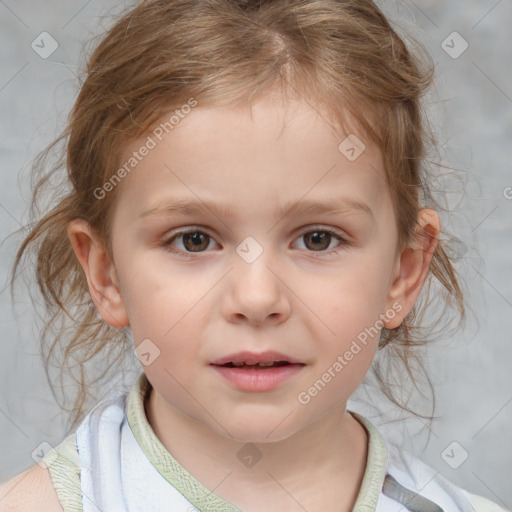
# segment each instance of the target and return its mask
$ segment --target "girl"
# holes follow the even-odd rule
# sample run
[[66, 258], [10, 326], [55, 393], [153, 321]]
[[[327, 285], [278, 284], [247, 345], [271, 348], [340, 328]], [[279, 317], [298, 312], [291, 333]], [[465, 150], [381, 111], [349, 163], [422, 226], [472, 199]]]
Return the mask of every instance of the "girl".
[[[378, 350], [400, 355], [407, 366], [414, 357], [413, 346], [427, 343], [419, 329], [432, 284], [444, 292], [445, 303], [464, 317], [464, 301], [428, 187], [429, 179], [423, 162], [428, 135], [419, 102], [432, 78], [431, 68], [423, 68], [372, 1], [331, 0], [145, 0], [126, 14], [110, 29], [90, 58], [85, 79], [65, 133], [67, 183], [57, 204], [35, 224], [19, 249], [12, 276], [27, 251], [37, 252], [37, 279], [50, 313], [43, 341], [71, 320], [72, 331], [65, 348], [66, 363], [80, 373], [71, 434], [35, 466], [4, 485], [4, 510], [127, 511], [143, 510], [202, 511], [500, 511], [499, 505], [453, 485], [438, 473], [385, 439], [367, 418], [347, 409], [347, 401], [367, 374]], [[108, 369], [112, 353], [135, 353], [142, 372], [127, 394], [101, 401], [87, 413], [87, 362], [100, 353]], [[44, 174], [35, 191], [35, 201], [50, 176]], [[65, 338], [63, 330], [51, 344]]]

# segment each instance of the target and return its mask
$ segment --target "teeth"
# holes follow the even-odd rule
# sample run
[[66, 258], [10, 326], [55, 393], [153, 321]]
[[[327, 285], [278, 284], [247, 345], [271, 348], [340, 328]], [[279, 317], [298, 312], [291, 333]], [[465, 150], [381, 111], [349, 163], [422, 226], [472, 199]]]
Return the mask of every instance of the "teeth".
[[236, 367], [248, 366], [252, 366], [269, 367], [274, 365], [276, 363], [273, 361], [269, 362], [264, 362], [253, 364], [253, 365], [241, 362], [237, 363], [236, 362], [232, 362], [231, 364]]

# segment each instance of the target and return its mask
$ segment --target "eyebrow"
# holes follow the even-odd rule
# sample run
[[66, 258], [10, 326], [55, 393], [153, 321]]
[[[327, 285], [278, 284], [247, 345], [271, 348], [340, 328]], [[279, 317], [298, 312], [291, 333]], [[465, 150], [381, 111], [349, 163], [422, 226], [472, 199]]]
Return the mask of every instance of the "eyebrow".
[[[296, 202], [289, 202], [277, 209], [276, 216], [281, 218], [290, 214], [330, 214], [334, 215], [345, 214], [361, 214], [374, 218], [374, 214], [370, 206], [363, 202], [352, 198], [341, 197], [339, 198], [332, 198], [325, 200], [300, 200]], [[181, 215], [183, 216], [204, 213], [203, 214], [213, 213], [218, 217], [232, 217], [236, 216], [236, 210], [231, 206], [212, 201], [208, 203], [198, 200], [174, 199], [170, 198], [162, 200], [145, 210], [140, 214], [139, 218], [145, 218], [150, 216], [165, 215]]]

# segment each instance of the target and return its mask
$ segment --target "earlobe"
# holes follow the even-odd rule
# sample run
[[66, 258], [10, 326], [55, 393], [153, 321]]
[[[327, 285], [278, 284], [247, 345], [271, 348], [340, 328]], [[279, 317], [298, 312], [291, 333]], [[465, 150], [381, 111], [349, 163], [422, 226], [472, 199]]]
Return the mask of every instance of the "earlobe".
[[68, 237], [75, 253], [86, 275], [89, 291], [98, 311], [104, 320], [110, 325], [117, 328], [121, 328], [130, 324], [118, 284], [117, 273], [107, 251], [89, 224], [81, 219], [76, 219], [68, 223]]
[[389, 291], [387, 308], [391, 308], [392, 304], [399, 303], [402, 307], [399, 314], [388, 320], [384, 320], [384, 326], [388, 329], [393, 329], [399, 326], [403, 319], [411, 310], [423, 286], [428, 275], [431, 261], [437, 244], [440, 231], [440, 222], [439, 217], [433, 209], [421, 209], [418, 214], [418, 221], [415, 230], [415, 236], [399, 256], [396, 267], [393, 281]]

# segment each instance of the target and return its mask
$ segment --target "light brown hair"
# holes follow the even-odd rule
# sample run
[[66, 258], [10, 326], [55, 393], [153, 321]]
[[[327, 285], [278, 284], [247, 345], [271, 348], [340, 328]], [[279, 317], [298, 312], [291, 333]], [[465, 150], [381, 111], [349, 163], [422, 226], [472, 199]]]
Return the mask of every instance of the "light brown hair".
[[[200, 106], [247, 105], [276, 89], [288, 96], [303, 99], [327, 117], [326, 121], [344, 126], [348, 117], [356, 121], [360, 134], [377, 145], [383, 155], [387, 182], [395, 207], [400, 247], [404, 247], [414, 233], [418, 211], [423, 206], [437, 204], [428, 187], [430, 177], [425, 155], [434, 141], [426, 122], [421, 100], [433, 80], [433, 65], [419, 44], [409, 48], [376, 5], [371, 0], [144, 0], [122, 16], [103, 36], [88, 61], [81, 88], [64, 133], [37, 158], [33, 170], [37, 182], [32, 200], [32, 214], [55, 178], [62, 183], [45, 212], [33, 222], [16, 255], [11, 278], [12, 287], [24, 254], [35, 254], [37, 281], [48, 316], [41, 336], [46, 373], [52, 358], [61, 353], [61, 375], [67, 370], [78, 385], [71, 410], [74, 429], [88, 409], [87, 396], [96, 359], [101, 358], [101, 378], [115, 371], [115, 364], [134, 351], [128, 330], [112, 328], [98, 316], [88, 290], [86, 278], [67, 238], [67, 224], [74, 218], [86, 219], [109, 249], [111, 215], [120, 187], [115, 188], [101, 199], [96, 199], [93, 192], [104, 185], [119, 168], [121, 151], [132, 141], [146, 134], [158, 119], [195, 98]], [[389, 359], [400, 359], [414, 382], [410, 361], [415, 358], [414, 347], [426, 344], [433, 336], [420, 327], [432, 301], [431, 286], [442, 295], [447, 315], [451, 306], [464, 319], [464, 297], [444, 239], [440, 239], [433, 256], [429, 277], [417, 304], [397, 329], [382, 331], [378, 349], [389, 353]], [[378, 378], [385, 396], [407, 410], [407, 405], [396, 398], [382, 371]], [[62, 156], [51, 169], [48, 163], [52, 151]], [[442, 329], [442, 320], [436, 320], [438, 329]]]

